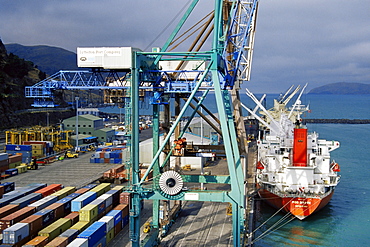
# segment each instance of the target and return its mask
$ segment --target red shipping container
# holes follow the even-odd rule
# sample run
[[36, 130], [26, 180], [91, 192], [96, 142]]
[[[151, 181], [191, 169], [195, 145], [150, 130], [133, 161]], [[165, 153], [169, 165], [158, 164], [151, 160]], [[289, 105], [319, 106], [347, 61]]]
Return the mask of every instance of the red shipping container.
[[99, 158], [104, 158], [105, 154], [105, 152], [100, 152], [99, 154]]
[[105, 210], [105, 214], [106, 214], [112, 210], [113, 206], [114, 205], [112, 205], [108, 206]]
[[31, 215], [19, 222], [23, 223], [27, 223], [29, 224], [29, 228], [30, 236], [37, 235], [37, 234], [43, 227], [43, 216], [41, 215]]
[[27, 242], [24, 246], [31, 247], [44, 247], [48, 242], [48, 237], [44, 236], [38, 236], [34, 238]]
[[44, 148], [47, 147], [47, 142], [41, 141], [24, 141], [23, 144], [24, 145], [40, 144], [42, 144], [42, 145]]
[[131, 202], [132, 194], [127, 192], [122, 192], [120, 195], [120, 204], [130, 204]]
[[81, 188], [79, 189], [73, 193], [82, 194], [90, 190], [90, 188]]
[[51, 242], [47, 243], [47, 247], [66, 247], [68, 244], [68, 237], [58, 237], [54, 238]]
[[[18, 210], [19, 206], [19, 205], [10, 204], [5, 206], [4, 206], [0, 208], [0, 219], [12, 213], [13, 213]], [[2, 185], [1, 187], [3, 187]]]
[[119, 223], [115, 225], [114, 228], [114, 236], [118, 236], [117, 235], [122, 229], [122, 225], [123, 224]]
[[124, 165], [121, 165], [115, 168], [111, 169], [112, 173], [116, 174], [117, 173], [122, 172], [124, 169], [125, 171], [125, 169]]
[[122, 211], [122, 220], [125, 216], [129, 215], [129, 205], [127, 204], [121, 204], [117, 205], [114, 209], [114, 210], [118, 210]]
[[9, 169], [9, 164], [7, 159], [5, 160], [0, 161], [0, 173], [2, 173]]
[[46, 209], [52, 209], [54, 213], [54, 220], [60, 219], [61, 218], [65, 216], [65, 212], [64, 211], [65, 207], [63, 206], [66, 206], [62, 203], [54, 203], [45, 208]]
[[11, 214], [0, 219], [0, 229], [1, 231], [17, 223], [36, 212], [36, 208], [27, 206]]
[[72, 225], [76, 224], [79, 220], [79, 212], [73, 212], [71, 213], [64, 217], [64, 218], [71, 219], [72, 223]]
[[52, 184], [50, 185], [49, 185], [35, 192], [36, 193], [40, 193], [45, 197], [54, 193], [55, 192], [56, 192], [62, 189], [62, 184]]
[[10, 155], [8, 159], [8, 163], [10, 164], [18, 162], [22, 162], [22, 155], [17, 154], [15, 155]]
[[104, 163], [110, 163], [110, 158], [104, 158]]

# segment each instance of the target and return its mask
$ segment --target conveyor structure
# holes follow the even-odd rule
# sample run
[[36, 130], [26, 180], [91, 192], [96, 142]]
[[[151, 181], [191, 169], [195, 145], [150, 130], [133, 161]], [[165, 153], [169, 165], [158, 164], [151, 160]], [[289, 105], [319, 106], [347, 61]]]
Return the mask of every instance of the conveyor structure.
[[[126, 110], [131, 120], [128, 124], [132, 127], [129, 134], [130, 160], [126, 165], [132, 170], [132, 180], [128, 191], [133, 194], [130, 216], [130, 238], [133, 246], [152, 246], [158, 243], [161, 234], [159, 212], [160, 201], [174, 200], [179, 201], [189, 200], [221, 202], [229, 202], [232, 206], [233, 234], [233, 246], [243, 246], [246, 242], [246, 170], [243, 166], [241, 156], [246, 155], [245, 140], [246, 140], [242, 118], [239, 111], [240, 106], [238, 91], [242, 83], [249, 80], [252, 58], [258, 0], [243, 1], [215, 0], [213, 13], [208, 22], [209, 29], [204, 28], [202, 31], [205, 36], [202, 41], [200, 36], [196, 38], [201, 44], [213, 32], [211, 48], [206, 51], [200, 51], [200, 46], [193, 45], [189, 51], [183, 52], [168, 51], [170, 46], [199, 1], [193, 0], [171, 35], [161, 49], [155, 49], [151, 52], [130, 49], [130, 67], [113, 68], [106, 65], [109, 61], [101, 66], [94, 64], [90, 70], [82, 71], [61, 71], [31, 87], [26, 87], [26, 97], [35, 98], [35, 106], [53, 106], [53, 91], [58, 90], [87, 90], [91, 89], [110, 90], [127, 90], [125, 97], [131, 100]], [[175, 171], [168, 171], [168, 161], [173, 149], [168, 143], [172, 133], [176, 139], [182, 137], [188, 125], [180, 126], [180, 121], [190, 105], [194, 108], [190, 120], [199, 111], [200, 107], [205, 108], [204, 99], [211, 90], [215, 95], [223, 144], [224, 144], [229, 176], [209, 175], [190, 175], [184, 176]], [[139, 160], [139, 97], [144, 90], [146, 97], [150, 97], [153, 108], [153, 160], [145, 174], [140, 179]], [[175, 99], [176, 108], [175, 113], [176, 118], [171, 127], [168, 126], [165, 140], [159, 146], [159, 112], [162, 107], [167, 114], [171, 98]], [[153, 200], [153, 214], [150, 231], [144, 240], [140, 240], [140, 207], [142, 199]], [[186, 190], [184, 185], [189, 182], [230, 184], [230, 191], [196, 191]], [[163, 162], [159, 163], [159, 157], [164, 150], [170, 150]], [[167, 68], [163, 65], [168, 62], [177, 63], [176, 68]], [[90, 58], [78, 54], [82, 65]], [[153, 180], [149, 183], [145, 181], [149, 173], [153, 171]], [[182, 108], [178, 105], [181, 97], [186, 99]], [[198, 64], [190, 69], [188, 64]]]

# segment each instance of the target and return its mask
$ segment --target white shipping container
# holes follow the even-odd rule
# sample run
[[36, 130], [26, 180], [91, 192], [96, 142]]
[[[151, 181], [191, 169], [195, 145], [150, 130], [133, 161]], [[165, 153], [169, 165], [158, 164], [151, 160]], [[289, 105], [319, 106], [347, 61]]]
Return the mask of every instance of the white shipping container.
[[77, 47], [77, 59], [78, 67], [92, 68], [94, 67], [108, 69], [128, 69], [132, 68], [132, 53], [135, 51], [140, 51], [139, 49], [131, 47]]
[[8, 158], [8, 153], [0, 153], [0, 161], [7, 160]]
[[100, 222], [105, 222], [106, 224], [106, 228], [107, 226], [106, 230], [107, 234], [112, 228], [113, 230], [114, 224], [114, 217], [112, 216], [103, 216], [102, 218], [97, 221]]
[[[208, 159], [209, 158], [203, 157], [187, 157], [181, 156], [180, 158], [179, 156], [180, 162], [180, 166], [191, 165], [191, 168], [194, 169], [201, 169], [202, 165], [204, 167], [205, 164]], [[170, 158], [170, 167], [175, 167], [176, 159], [177, 157], [174, 156]]]
[[3, 243], [8, 244], [15, 244], [19, 242], [29, 235], [29, 224], [27, 223], [17, 223], [12, 226], [8, 228], [3, 231]]
[[99, 195], [98, 199], [102, 199], [105, 200], [106, 204], [106, 208], [110, 206], [111, 204], [112, 206], [112, 203], [113, 199], [112, 194], [104, 194], [100, 196]]
[[74, 239], [71, 243], [66, 246], [68, 247], [88, 247], [88, 239], [79, 238], [75, 238], [77, 239]]
[[55, 202], [58, 201], [58, 197], [56, 196], [49, 195], [29, 205], [31, 207], [36, 207], [37, 212], [38, 211], [45, 208]]

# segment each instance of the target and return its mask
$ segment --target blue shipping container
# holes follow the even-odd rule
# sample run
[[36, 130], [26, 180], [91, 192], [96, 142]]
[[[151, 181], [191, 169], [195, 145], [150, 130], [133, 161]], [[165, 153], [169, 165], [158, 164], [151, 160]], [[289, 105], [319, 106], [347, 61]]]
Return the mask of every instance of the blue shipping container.
[[10, 144], [6, 145], [6, 150], [13, 151], [32, 151], [32, 146], [30, 145], [19, 145]]
[[7, 193], [11, 191], [15, 190], [15, 182], [7, 182], [0, 184], [1, 187], [2, 185], [4, 188], [4, 193]]
[[125, 215], [127, 216], [123, 217], [122, 222], [122, 228], [124, 228], [129, 222], [129, 215]]
[[16, 200], [10, 203], [10, 204], [19, 205], [19, 209], [20, 209], [27, 206], [32, 203], [42, 198], [42, 194], [40, 193], [31, 193]]
[[105, 236], [96, 243], [94, 243], [96, 244], [92, 246], [95, 247], [105, 247], [106, 245], [106, 236]]
[[78, 238], [83, 238], [88, 240], [88, 247], [92, 247], [97, 243], [104, 237], [106, 236], [106, 223], [104, 222], [94, 222], [93, 224], [88, 227], [88, 228], [78, 235]]
[[12, 226], [8, 228], [3, 231], [3, 243], [8, 244], [15, 244], [20, 241], [22, 240], [29, 235], [29, 224], [27, 223], [17, 223]]
[[95, 199], [95, 200], [90, 203], [90, 204], [95, 205], [99, 206], [98, 207], [98, 215], [99, 215], [105, 211], [106, 207], [106, 200], [102, 199]]
[[107, 214], [105, 215], [108, 216], [113, 216], [114, 218], [114, 224], [115, 226], [120, 222], [122, 221], [122, 211], [120, 210], [112, 210]]
[[56, 202], [57, 203], [64, 204], [64, 210], [65, 214], [67, 214], [71, 212], [71, 203], [74, 198], [72, 197], [68, 197], [70, 196], [63, 198]]
[[0, 199], [0, 207], [1, 207], [5, 206], [9, 204], [13, 201], [18, 199], [22, 196], [19, 194], [15, 194], [17, 195], [7, 196], [9, 197], [4, 197]]
[[54, 218], [54, 210], [52, 209], [44, 209], [39, 211], [33, 214], [36, 215], [40, 215], [42, 216], [43, 226], [45, 226], [52, 222], [53, 222]]
[[18, 175], [18, 169], [14, 168], [6, 170], [5, 169], [5, 174], [12, 176]]
[[89, 191], [72, 200], [71, 207], [72, 212], [76, 212], [80, 210], [80, 209], [88, 204], [97, 198], [97, 193], [95, 192]]
[[97, 184], [89, 184], [87, 185], [81, 188], [86, 188], [91, 189], [97, 186]]

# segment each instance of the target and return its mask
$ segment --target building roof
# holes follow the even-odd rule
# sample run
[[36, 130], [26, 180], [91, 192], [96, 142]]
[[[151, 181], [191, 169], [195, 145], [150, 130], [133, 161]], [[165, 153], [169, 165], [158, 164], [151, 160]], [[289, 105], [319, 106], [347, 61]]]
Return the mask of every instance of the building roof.
[[103, 128], [95, 130], [96, 131], [109, 132], [114, 131], [115, 133], [115, 130], [111, 128]]
[[[93, 121], [97, 120], [101, 120], [103, 119], [90, 114], [86, 114], [84, 115], [79, 115], [79, 118], [77, 119], [82, 120], [89, 120]], [[71, 117], [67, 119], [63, 120], [65, 121], [68, 120], [66, 121], [76, 120], [76, 116], [72, 116], [74, 117]]]

